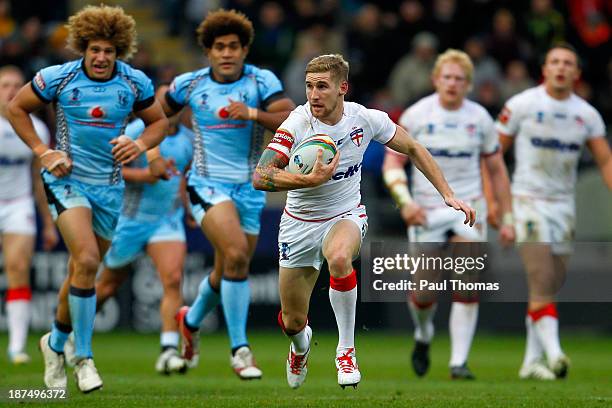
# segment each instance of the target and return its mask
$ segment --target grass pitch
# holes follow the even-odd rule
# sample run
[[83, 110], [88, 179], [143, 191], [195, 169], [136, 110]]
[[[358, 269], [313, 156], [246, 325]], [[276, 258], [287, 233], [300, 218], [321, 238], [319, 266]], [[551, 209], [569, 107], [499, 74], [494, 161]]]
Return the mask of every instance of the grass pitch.
[[[265, 373], [261, 381], [241, 382], [229, 368], [228, 345], [225, 334], [221, 332], [203, 337], [200, 366], [184, 375], [164, 376], [157, 374], [153, 367], [159, 351], [158, 336], [122, 332], [94, 335], [95, 362], [104, 380], [104, 389], [85, 396], [77, 391], [70, 368], [68, 398], [57, 402], [26, 401], [40, 406], [185, 407], [381, 407], [431, 406], [436, 407], [543, 407], [574, 406], [605, 407], [612, 406], [612, 342], [609, 338], [578, 334], [562, 334], [563, 348], [573, 361], [568, 380], [545, 383], [519, 380], [517, 374], [524, 350], [523, 336], [496, 336], [477, 333], [470, 359], [470, 366], [477, 377], [473, 382], [450, 381], [447, 365], [449, 354], [448, 336], [437, 336], [432, 347], [432, 367], [426, 378], [416, 378], [410, 366], [411, 338], [410, 333], [360, 332], [357, 336], [358, 361], [363, 375], [362, 382], [357, 389], [348, 388], [343, 391], [337, 384], [333, 359], [337, 340], [334, 333], [315, 333], [307, 380], [302, 388], [293, 391], [286, 385], [285, 362], [289, 341], [278, 332], [250, 332], [250, 339], [259, 365]], [[17, 367], [9, 365], [4, 355], [0, 360], [0, 405], [17, 401], [8, 400], [8, 389], [42, 389], [42, 360], [36, 348], [39, 334], [30, 335], [29, 351], [34, 359], [30, 365]], [[0, 350], [6, 350], [7, 336], [4, 332], [0, 337]]]

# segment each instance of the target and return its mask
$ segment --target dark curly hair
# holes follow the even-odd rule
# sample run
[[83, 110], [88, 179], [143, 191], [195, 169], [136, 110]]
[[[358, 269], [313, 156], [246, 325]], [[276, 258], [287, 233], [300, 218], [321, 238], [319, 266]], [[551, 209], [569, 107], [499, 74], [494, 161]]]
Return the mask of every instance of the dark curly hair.
[[217, 37], [235, 33], [239, 38], [240, 42], [242, 46], [250, 46], [254, 38], [254, 30], [252, 22], [242, 13], [235, 10], [230, 10], [220, 9], [215, 11], [209, 12], [207, 16], [198, 27], [196, 31], [196, 37], [199, 45], [204, 48], [210, 49]]

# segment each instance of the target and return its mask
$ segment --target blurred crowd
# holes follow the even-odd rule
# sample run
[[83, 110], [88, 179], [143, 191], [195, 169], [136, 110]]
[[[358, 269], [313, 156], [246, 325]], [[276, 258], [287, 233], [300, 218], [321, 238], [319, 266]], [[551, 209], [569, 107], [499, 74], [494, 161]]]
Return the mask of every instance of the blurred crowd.
[[[566, 40], [576, 46], [582, 58], [583, 78], [576, 86], [576, 92], [595, 106], [606, 119], [612, 117], [612, 65], [611, 28], [612, 2], [604, 0], [381, 0], [374, 2], [355, 0], [304, 0], [282, 1], [232, 0], [156, 0], [160, 18], [168, 23], [168, 35], [193, 39], [195, 29], [208, 11], [219, 7], [234, 8], [245, 13], [254, 22], [256, 33], [248, 61], [269, 68], [282, 78], [289, 96], [298, 104], [305, 102], [303, 75], [306, 62], [314, 56], [324, 53], [342, 53], [351, 63], [351, 92], [348, 99], [385, 110], [395, 119], [406, 106], [432, 91], [430, 72], [437, 54], [450, 47], [464, 49], [475, 62], [474, 86], [470, 97], [485, 106], [495, 116], [509, 97], [539, 82], [542, 54], [553, 41]], [[66, 31], [63, 24], [69, 14], [67, 0], [53, 1], [30, 0], [25, 2], [0, 0], [0, 65], [13, 64], [21, 66], [29, 77], [42, 67], [76, 57], [65, 48]], [[131, 62], [160, 83], [166, 82], [177, 73], [171, 64], [156, 67], [152, 63], [152, 50], [147, 47], [146, 38], [142, 38], [139, 52]]]

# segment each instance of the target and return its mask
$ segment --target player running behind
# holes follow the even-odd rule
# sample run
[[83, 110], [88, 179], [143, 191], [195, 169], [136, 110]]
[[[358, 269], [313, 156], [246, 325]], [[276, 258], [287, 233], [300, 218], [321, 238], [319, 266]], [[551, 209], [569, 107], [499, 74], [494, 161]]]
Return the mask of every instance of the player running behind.
[[[488, 172], [494, 192], [501, 205], [503, 224], [500, 229], [501, 244], [510, 244], [514, 239], [513, 216], [508, 174], [501, 154], [493, 120], [482, 106], [465, 98], [472, 84], [473, 65], [468, 55], [461, 51], [450, 49], [438, 56], [432, 72], [432, 79], [436, 92], [420, 100], [404, 111], [398, 123], [432, 154], [457, 196], [476, 209], [478, 214], [474, 228], [469, 228], [463, 224], [462, 216], [439, 202], [438, 193], [421, 172], [413, 171], [412, 197], [408, 189], [405, 167], [409, 157], [387, 149], [383, 166], [383, 178], [400, 211], [401, 216], [408, 227], [408, 234], [411, 242], [484, 242], [487, 238], [486, 212], [481, 177], [481, 160], [485, 161], [484, 171]], [[450, 373], [452, 379], [474, 379], [473, 375], [467, 365], [467, 359], [477, 323], [478, 309], [478, 299], [471, 294], [457, 291], [453, 295], [449, 324], [451, 343]], [[435, 297], [430, 298], [430, 294], [414, 291], [408, 303], [415, 328], [415, 345], [412, 355], [413, 369], [418, 376], [425, 376], [430, 364], [429, 349], [434, 333], [433, 319], [437, 304]]]
[[[36, 234], [36, 219], [34, 206], [35, 202], [43, 223], [42, 238], [43, 249], [49, 250], [57, 244], [58, 237], [51, 215], [47, 206], [43, 186], [39, 176], [40, 166], [38, 159], [33, 156], [32, 152], [17, 135], [6, 118], [7, 107], [24, 83], [24, 78], [20, 69], [14, 66], [5, 66], [0, 69], [0, 241], [8, 285], [6, 296], [6, 309], [9, 338], [8, 345], [8, 359], [14, 364], [24, 364], [29, 362], [30, 358], [26, 351], [26, 344], [31, 311], [30, 265], [34, 250]], [[43, 122], [33, 116], [31, 118], [37, 133], [45, 144], [49, 142], [49, 133]]]
[[[161, 329], [160, 341], [161, 351], [154, 368], [162, 374], [170, 374], [174, 372], [185, 372], [187, 365], [178, 352], [179, 338], [178, 327], [175, 316], [183, 302], [181, 291], [181, 285], [186, 249], [186, 238], [183, 224], [184, 208], [182, 196], [184, 192], [183, 175], [191, 162], [193, 132], [184, 126], [172, 122], [168, 134], [159, 147], [164, 158], [174, 164], [178, 170], [174, 172], [168, 180], [161, 179], [152, 175], [143, 155], [121, 170], [126, 183], [121, 213], [110, 247], [104, 258], [105, 267], [96, 283], [97, 310], [101, 310], [103, 304], [113, 296], [129, 275], [128, 265], [132, 262], [144, 251], [150, 256], [158, 272], [163, 289], [163, 293], [160, 305]], [[145, 126], [143, 120], [137, 119], [128, 125], [124, 133], [134, 139], [141, 135]], [[71, 365], [74, 352], [74, 345], [71, 335], [65, 346], [66, 361]], [[178, 115], [170, 121], [176, 122]]]
[[295, 106], [285, 95], [280, 81], [272, 72], [244, 63], [254, 36], [253, 24], [241, 13], [221, 9], [208, 14], [197, 30], [197, 38], [211, 66], [176, 77], [168, 90], [160, 99], [166, 113], [170, 116], [188, 105], [192, 110], [192, 127], [195, 133], [193, 163], [188, 179], [188, 191], [193, 215], [216, 252], [213, 272], [200, 283], [198, 295], [191, 306], [182, 308], [177, 317], [179, 321], [183, 355], [193, 367], [199, 359], [199, 326], [206, 315], [221, 302], [229, 336], [231, 350], [230, 363], [238, 377], [245, 380], [260, 378], [263, 372], [256, 366], [246, 333], [250, 294], [248, 275], [249, 263], [255, 249], [260, 228], [260, 216], [265, 203], [265, 193], [255, 190], [251, 183], [251, 175], [264, 146], [263, 133], [266, 128], [274, 131]]
[[599, 113], [585, 101], [573, 93], [573, 86], [580, 76], [579, 58], [574, 48], [566, 42], [552, 45], [547, 53], [542, 68], [543, 84], [524, 91], [508, 100], [498, 118], [497, 125], [503, 150], [507, 151], [514, 143], [515, 168], [512, 183], [512, 192], [517, 236], [522, 260], [526, 270], [529, 294], [526, 322], [527, 336], [525, 357], [518, 375], [522, 378], [535, 378], [545, 380], [566, 377], [570, 361], [561, 349], [558, 330], [558, 315], [555, 303], [555, 296], [564, 278], [575, 228], [575, 191], [578, 163], [584, 144], [588, 147], [602, 174], [605, 183], [612, 191], [612, 155], [605, 137], [605, 125]]
[[[40, 345], [45, 362], [45, 384], [52, 388], [65, 388], [67, 380], [64, 365], [63, 347], [70, 331], [74, 329], [77, 363], [75, 370], [78, 388], [84, 393], [102, 388], [102, 381], [94, 365], [91, 344], [96, 308], [95, 279], [100, 261], [109, 246], [119, 214], [123, 190], [121, 165], [129, 163], [144, 151], [157, 145], [163, 138], [168, 122], [155, 98], [151, 80], [140, 71], [119, 60], [129, 58], [136, 49], [135, 21], [119, 7], [87, 6], [69, 18], [69, 47], [83, 55], [80, 59], [40, 70], [32, 81], [23, 87], [9, 105], [8, 116], [17, 133], [39, 158], [44, 169], [42, 177], [50, 209], [69, 252], [68, 275], [59, 293], [59, 302], [52, 330], [41, 338]], [[41, 141], [28, 114], [51, 102], [55, 104], [57, 123], [57, 151]], [[144, 120], [147, 126], [142, 135], [134, 141], [123, 135], [131, 111]]]
[[[310, 298], [323, 261], [327, 261], [330, 273], [329, 297], [338, 327], [339, 337], [335, 358], [338, 383], [342, 387], [359, 384], [361, 377], [355, 354], [354, 331], [357, 294], [357, 277], [351, 261], [359, 254], [362, 241], [367, 231], [367, 216], [365, 207], [360, 204], [360, 166], [365, 150], [372, 139], [410, 156], [415, 164], [437, 188], [447, 205], [465, 213], [465, 223], [472, 225], [475, 219], [475, 210], [456, 198], [430, 154], [403, 129], [394, 124], [384, 112], [366, 108], [356, 103], [343, 101], [348, 89], [349, 64], [339, 55], [322, 55], [311, 60], [306, 67], [305, 83], [307, 103], [296, 108], [278, 130], [262, 156], [253, 177], [255, 188], [267, 191], [288, 191], [286, 207], [281, 219], [279, 235], [279, 282], [281, 309], [278, 320], [291, 342], [286, 364], [287, 379], [290, 387], [298, 388], [306, 378], [312, 331], [307, 319]], [[321, 151], [311, 173], [307, 175], [293, 174], [283, 170], [287, 166], [292, 148], [313, 134], [326, 134], [335, 141], [339, 152], [327, 166], [321, 163]]]

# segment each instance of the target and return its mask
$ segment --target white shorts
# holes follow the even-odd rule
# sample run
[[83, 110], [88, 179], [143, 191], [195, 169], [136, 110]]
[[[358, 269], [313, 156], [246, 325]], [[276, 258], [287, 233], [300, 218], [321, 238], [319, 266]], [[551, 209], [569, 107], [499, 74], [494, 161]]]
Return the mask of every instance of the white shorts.
[[513, 195], [513, 211], [516, 222], [515, 226], [517, 238], [517, 243], [550, 243], [552, 252], [559, 255], [571, 253], [575, 230], [575, 203], [573, 199], [563, 200], [552, 200], [519, 195]]
[[476, 210], [476, 221], [473, 227], [464, 224], [465, 218], [465, 214], [450, 207], [441, 207], [430, 209], [426, 209], [426, 218], [427, 222], [426, 226], [410, 226], [408, 230], [409, 242], [447, 242], [453, 236], [459, 236], [475, 242], [485, 242], [487, 239], [487, 230], [486, 217], [487, 215], [486, 200], [482, 197], [476, 199], [466, 201], [466, 203]]
[[279, 265], [288, 268], [311, 267], [320, 270], [324, 260], [322, 251], [323, 243], [330, 229], [338, 222], [342, 220], [349, 220], [354, 222], [361, 232], [361, 240], [362, 242], [368, 230], [367, 217], [365, 206], [361, 205], [354, 209], [324, 221], [307, 221], [298, 219], [284, 211], [281, 219], [279, 233]]
[[35, 214], [34, 201], [31, 196], [25, 196], [14, 199], [8, 200], [0, 200], [0, 233], [6, 234], [36, 235], [36, 218]]

